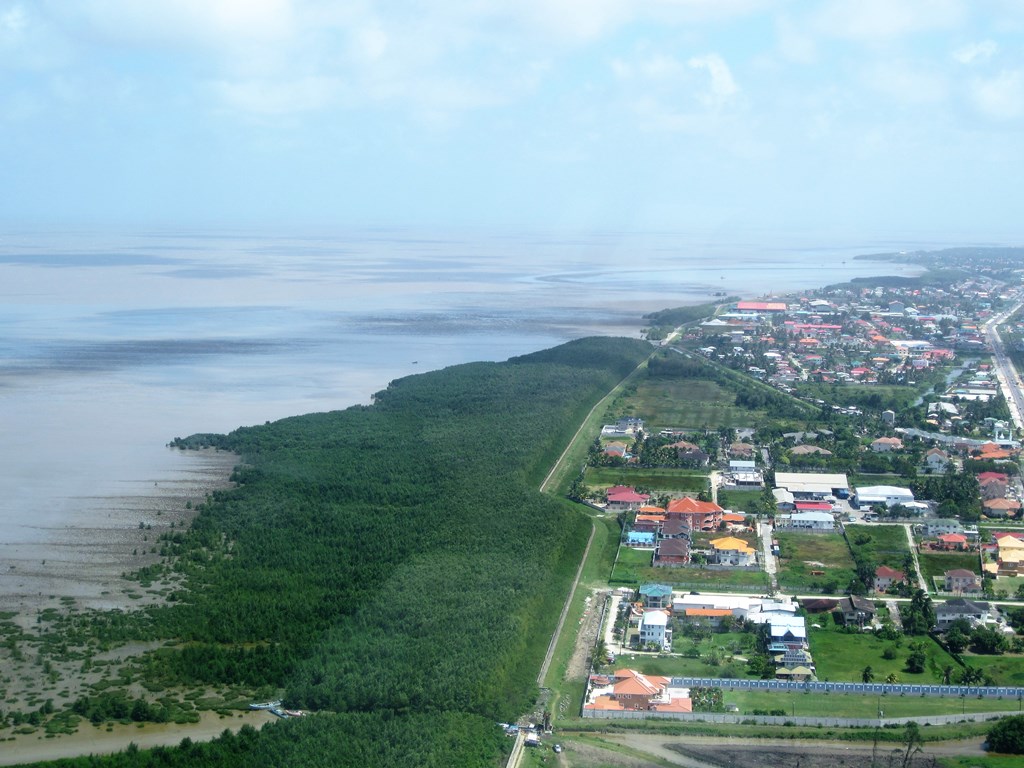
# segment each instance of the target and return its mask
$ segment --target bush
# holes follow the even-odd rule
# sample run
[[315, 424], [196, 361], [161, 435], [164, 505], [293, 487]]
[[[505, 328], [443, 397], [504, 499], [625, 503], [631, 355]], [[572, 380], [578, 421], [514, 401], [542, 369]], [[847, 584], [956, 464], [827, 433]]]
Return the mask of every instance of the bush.
[[1024, 716], [1011, 716], [1001, 720], [989, 731], [987, 739], [987, 749], [994, 752], [1009, 754], [1024, 754]]

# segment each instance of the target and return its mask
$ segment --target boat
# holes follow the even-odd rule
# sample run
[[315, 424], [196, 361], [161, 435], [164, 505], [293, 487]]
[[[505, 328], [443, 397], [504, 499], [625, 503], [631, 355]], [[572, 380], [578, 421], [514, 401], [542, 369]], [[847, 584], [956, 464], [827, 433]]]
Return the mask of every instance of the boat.
[[248, 706], [250, 710], [272, 710], [281, 706], [283, 701], [277, 700], [263, 703], [252, 703]]

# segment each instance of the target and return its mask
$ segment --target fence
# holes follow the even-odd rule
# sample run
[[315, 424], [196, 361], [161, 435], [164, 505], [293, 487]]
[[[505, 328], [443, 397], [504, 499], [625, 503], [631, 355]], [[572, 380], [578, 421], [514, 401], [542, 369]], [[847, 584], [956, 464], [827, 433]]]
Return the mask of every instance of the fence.
[[640, 710], [591, 710], [583, 709], [582, 718], [595, 719], [644, 720], [661, 719], [690, 722], [702, 722], [722, 724], [748, 724], [790, 726], [873, 727], [899, 726], [911, 722], [924, 722], [931, 725], [939, 725], [963, 722], [982, 722], [1019, 714], [1015, 711], [937, 715], [925, 715], [894, 718], [853, 718], [789, 716], [750, 715], [697, 712], [692, 713], [672, 712], [656, 712]]
[[877, 695], [921, 696], [936, 697], [975, 697], [979, 698], [1024, 700], [1024, 688], [999, 686], [958, 686], [880, 683], [810, 682], [796, 682], [775, 680], [725, 679], [715, 678], [673, 677], [671, 687], [717, 687], [730, 690], [773, 690], [783, 692], [804, 692]]

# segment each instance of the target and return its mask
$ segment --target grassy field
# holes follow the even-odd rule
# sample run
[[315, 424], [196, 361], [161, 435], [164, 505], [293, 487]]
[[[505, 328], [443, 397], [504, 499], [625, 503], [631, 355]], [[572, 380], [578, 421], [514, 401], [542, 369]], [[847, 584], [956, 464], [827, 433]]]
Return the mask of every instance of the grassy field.
[[1000, 597], [1000, 592], [1005, 593], [1005, 596], [1012, 598], [1016, 595], [1017, 590], [1024, 586], [1024, 577], [1018, 576], [1001, 576], [994, 581], [993, 586], [994, 591], [997, 597]]
[[1009, 686], [1024, 686], [1024, 656], [1008, 654], [1000, 655], [977, 655], [969, 652], [963, 654], [962, 658], [967, 665], [984, 670], [986, 674], [992, 677], [996, 685]]
[[854, 718], [876, 718], [880, 708], [886, 717], [901, 717], [982, 712], [1014, 711], [1017, 707], [1017, 701], [989, 699], [950, 697], [946, 698], [914, 696], [879, 696], [849, 695], [830, 693], [814, 693], [766, 691], [724, 691], [725, 704], [736, 704], [742, 714], [749, 714], [756, 709], [766, 710], [785, 709], [788, 714], [798, 716], [820, 716], [823, 712], [835, 717]]
[[902, 569], [904, 561], [910, 550], [905, 528], [898, 525], [848, 525], [846, 531], [850, 546], [856, 549], [870, 549], [876, 562], [898, 569]]
[[638, 486], [664, 492], [697, 493], [708, 489], [708, 475], [691, 470], [667, 468], [641, 468], [589, 467], [586, 472], [585, 482], [588, 487], [594, 489], [604, 489], [617, 485]]
[[[675, 633], [673, 641], [674, 655], [624, 654], [616, 660], [616, 667], [628, 666], [645, 674], [669, 676], [704, 676], [721, 677], [723, 673], [738, 677], [747, 677], [745, 661], [733, 660], [733, 656], [746, 657], [756, 647], [756, 636], [752, 633], [740, 633], [736, 632], [716, 633], [697, 643], [680, 630]], [[717, 655], [717, 661], [711, 661]]]
[[760, 500], [762, 492], [759, 490], [736, 490], [720, 489], [718, 492], [718, 504], [725, 509], [729, 509], [739, 512], [739, 511], [750, 512]]
[[936, 591], [942, 591], [944, 586], [943, 577], [945, 571], [961, 568], [977, 574], [981, 574], [978, 553], [968, 554], [930, 553], [925, 552], [919, 554], [918, 558], [922, 574], [926, 582]]
[[[840, 534], [819, 534], [788, 532], [775, 532], [780, 546], [780, 570], [778, 575], [780, 586], [798, 592], [810, 592], [821, 591], [823, 584], [834, 582], [841, 593], [855, 576], [854, 564], [845, 540]], [[811, 571], [825, 571], [823, 576], [812, 575]]]
[[[819, 680], [839, 682], [862, 682], [862, 670], [869, 666], [873, 669], [875, 682], [884, 682], [889, 674], [896, 674], [900, 683], [915, 684], [942, 683], [942, 671], [947, 665], [958, 671], [960, 667], [948, 653], [929, 637], [915, 638], [903, 637], [896, 641], [881, 640], [870, 633], [851, 634], [830, 628], [817, 629], [812, 627], [809, 631], [810, 649], [814, 659]], [[924, 642], [927, 659], [925, 672], [915, 674], [905, 671], [906, 660], [910, 653], [909, 643], [918, 639]], [[883, 654], [888, 647], [895, 651], [894, 659], [884, 659]]]
[[763, 592], [767, 587], [766, 575], [761, 571], [711, 570], [695, 566], [662, 567], [656, 568], [651, 566], [652, 550], [636, 550], [620, 546], [619, 557], [612, 571], [610, 582], [613, 586], [634, 585], [645, 583], [662, 583], [682, 588], [702, 590], [742, 591]]
[[629, 398], [629, 415], [641, 416], [654, 432], [664, 428], [743, 427], [756, 426], [766, 421], [768, 415], [763, 411], [751, 411], [735, 405], [735, 395], [712, 381], [702, 380], [690, 380], [676, 381], [661, 379], [639, 381], [634, 395]]

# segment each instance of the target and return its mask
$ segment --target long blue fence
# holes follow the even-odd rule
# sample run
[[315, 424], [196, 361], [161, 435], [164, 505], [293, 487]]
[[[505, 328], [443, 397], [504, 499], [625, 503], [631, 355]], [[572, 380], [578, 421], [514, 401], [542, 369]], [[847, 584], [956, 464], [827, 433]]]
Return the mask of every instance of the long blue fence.
[[782, 692], [806, 692], [875, 695], [899, 695], [908, 696], [1002, 698], [1024, 699], [1024, 687], [926, 685], [889, 683], [800, 682], [773, 680], [729, 679], [694, 677], [673, 677], [672, 687], [714, 687], [737, 690], [774, 690]]

